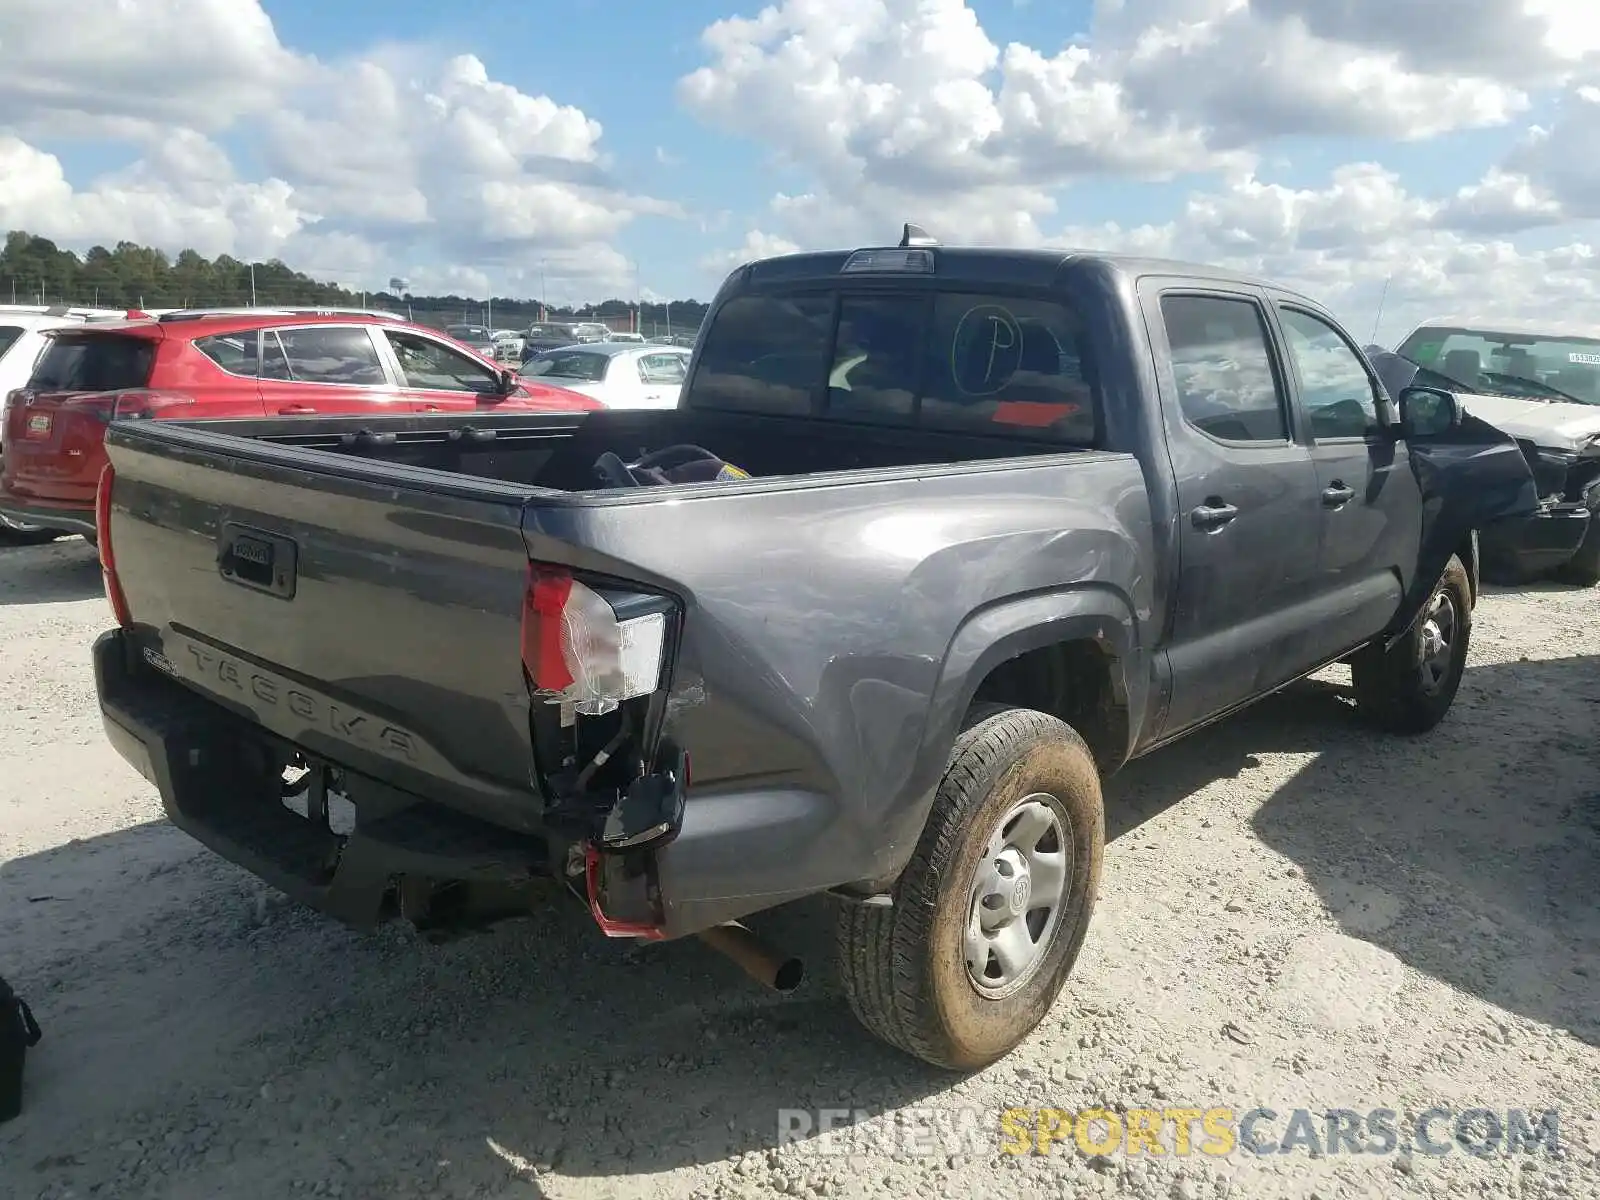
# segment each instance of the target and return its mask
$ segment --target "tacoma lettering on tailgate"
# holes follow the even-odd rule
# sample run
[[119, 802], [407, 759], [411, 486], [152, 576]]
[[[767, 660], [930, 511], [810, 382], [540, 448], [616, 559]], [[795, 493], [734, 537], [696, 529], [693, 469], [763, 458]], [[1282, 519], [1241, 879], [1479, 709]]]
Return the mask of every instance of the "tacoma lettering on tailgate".
[[271, 675], [190, 643], [187, 648], [199, 675], [206, 681], [251, 698], [258, 713], [270, 723], [270, 715], [261, 709], [285, 711], [307, 723], [359, 746], [400, 756], [413, 763], [420, 760], [418, 739], [410, 732], [381, 719], [299, 689]]

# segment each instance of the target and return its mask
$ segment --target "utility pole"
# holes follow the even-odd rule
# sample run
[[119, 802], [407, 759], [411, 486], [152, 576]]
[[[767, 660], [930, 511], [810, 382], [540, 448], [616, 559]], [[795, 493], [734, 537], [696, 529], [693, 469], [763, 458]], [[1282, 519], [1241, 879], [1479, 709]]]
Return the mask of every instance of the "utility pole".
[[257, 307], [257, 299], [254, 262], [249, 265], [250, 280], [251, 300], [251, 307]]
[[1382, 313], [1386, 300], [1388, 290], [1392, 281], [1392, 274], [1386, 278], [1382, 291], [1376, 313], [1371, 337], [1368, 343], [1377, 344], [1377, 336]]

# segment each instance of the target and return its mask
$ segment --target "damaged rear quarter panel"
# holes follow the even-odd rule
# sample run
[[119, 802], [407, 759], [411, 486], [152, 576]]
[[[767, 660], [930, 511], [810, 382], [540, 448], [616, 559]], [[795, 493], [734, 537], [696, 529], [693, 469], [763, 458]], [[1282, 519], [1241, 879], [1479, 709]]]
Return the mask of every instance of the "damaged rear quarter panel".
[[[899, 868], [914, 846], [966, 704], [991, 662], [984, 652], [1006, 629], [974, 625], [1015, 601], [1029, 604], [1029, 622], [1041, 630], [1081, 612], [1126, 644], [1139, 644], [1152, 611], [1150, 504], [1141, 465], [1132, 455], [1085, 451], [919, 473], [875, 482], [804, 480], [804, 485], [682, 491], [656, 502], [528, 509], [529, 554], [538, 562], [589, 546], [572, 565], [660, 588], [681, 598], [686, 615], [665, 733], [690, 753], [693, 779], [682, 835], [659, 854], [658, 869], [672, 925], [699, 923], [691, 909], [738, 897], [745, 911]], [[959, 636], [969, 624], [983, 634], [974, 641]]]

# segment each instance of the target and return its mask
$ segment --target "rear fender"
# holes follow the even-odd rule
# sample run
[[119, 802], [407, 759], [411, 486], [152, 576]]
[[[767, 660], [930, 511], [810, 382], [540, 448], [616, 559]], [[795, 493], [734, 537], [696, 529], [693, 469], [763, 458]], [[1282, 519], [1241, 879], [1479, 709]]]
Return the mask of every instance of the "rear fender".
[[1112, 686], [1129, 712], [1129, 743], [1137, 741], [1149, 694], [1148, 673], [1140, 662], [1139, 625], [1127, 596], [1115, 589], [1097, 585], [1002, 600], [970, 614], [957, 630], [948, 647], [930, 708], [909, 790], [915, 799], [895, 807], [901, 826], [893, 831], [897, 872], [910, 857], [932, 806], [933, 797], [966, 713], [981, 682], [1000, 664], [1027, 652], [1066, 642], [1082, 641], [1100, 645], [1111, 659]]
[[1468, 413], [1462, 413], [1458, 424], [1444, 434], [1408, 440], [1409, 458], [1422, 495], [1423, 528], [1418, 566], [1390, 630], [1391, 643], [1413, 625], [1452, 556], [1477, 533], [1501, 521], [1528, 516], [1538, 510], [1538, 496], [1533, 473], [1516, 439]]

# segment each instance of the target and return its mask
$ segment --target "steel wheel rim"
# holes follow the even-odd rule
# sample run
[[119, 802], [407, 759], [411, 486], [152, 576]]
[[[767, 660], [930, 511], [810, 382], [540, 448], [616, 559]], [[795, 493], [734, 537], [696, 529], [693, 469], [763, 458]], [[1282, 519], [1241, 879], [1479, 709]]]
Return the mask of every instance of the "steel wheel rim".
[[963, 949], [969, 982], [986, 999], [1004, 999], [1026, 985], [1039, 972], [1061, 920], [1073, 867], [1073, 844], [1053, 797], [1044, 792], [1032, 793], [1013, 805], [991, 830], [970, 885]]
[[1448, 589], [1442, 589], [1434, 595], [1422, 617], [1419, 653], [1419, 668], [1423, 690], [1431, 694], [1437, 693], [1442, 687], [1451, 669], [1455, 640], [1458, 635], [1458, 616], [1455, 603]]

